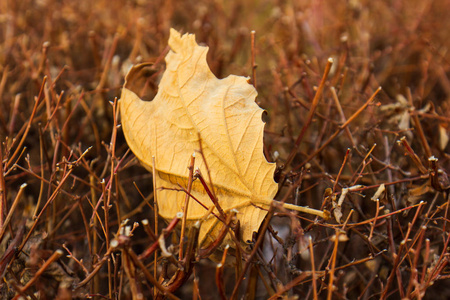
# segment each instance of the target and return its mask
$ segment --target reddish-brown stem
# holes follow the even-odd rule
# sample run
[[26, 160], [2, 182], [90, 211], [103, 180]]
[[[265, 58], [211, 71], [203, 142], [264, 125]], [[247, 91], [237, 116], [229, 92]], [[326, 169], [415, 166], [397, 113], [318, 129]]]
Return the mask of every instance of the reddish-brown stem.
[[376, 146], [376, 144], [375, 143], [365, 156], [362, 162], [358, 168], [359, 169], [360, 167], [360, 171], [357, 173], [355, 172], [352, 177], [351, 184], [351, 186], [357, 185], [356, 184], [361, 177], [362, 179], [362, 174], [365, 169], [372, 161], [371, 157], [370, 159], [369, 157], [375, 148]]
[[199, 258], [206, 258], [210, 256], [222, 243], [226, 235], [229, 231], [230, 226], [232, 219], [232, 217], [236, 214], [229, 214], [225, 223], [222, 227], [221, 230], [213, 242], [206, 248], [199, 249], [198, 254]]
[[183, 217], [181, 227], [179, 254], [179, 260], [181, 260], [183, 256], [183, 247], [185, 232], [186, 226], [186, 222], [189, 206], [190, 195], [193, 181], [194, 173], [195, 153], [192, 153], [190, 163], [188, 167], [189, 171], [188, 182], [187, 189], [188, 193], [186, 193], [184, 206], [183, 207]]
[[199, 169], [198, 168], [195, 172], [195, 177], [197, 177], [201, 182], [206, 192], [215, 206], [218, 211], [220, 215], [222, 220], [226, 220], [226, 215], [225, 213], [218, 202], [214, 194], [212, 193], [204, 179]]
[[37, 111], [38, 106], [41, 100], [43, 99], [44, 95], [44, 87], [47, 80], [47, 79], [46, 75], [43, 79], [38, 97], [35, 100], [34, 106], [30, 117], [29, 118], [26, 128], [18, 145], [17, 146], [15, 151], [11, 157], [9, 157], [7, 164], [6, 162], [5, 170], [7, 170], [10, 166], [14, 160], [15, 158], [21, 150], [23, 144], [28, 134]]
[[139, 258], [134, 252], [132, 249], [127, 248], [126, 250], [128, 255], [129, 255], [135, 265], [136, 265], [140, 268], [144, 275], [147, 280], [154, 286], [163, 294], [170, 299], [180, 299], [174, 295], [158, 282], [151, 274], [148, 270], [148, 268], [143, 264]]
[[332, 192], [334, 193], [338, 184], [338, 182], [348, 158], [349, 157], [350, 149], [348, 148], [344, 157], [344, 159], [342, 163], [339, 171], [334, 183]]
[[401, 275], [399, 279], [399, 275], [400, 269], [398, 268], [401, 262], [402, 258], [401, 254], [407, 243], [409, 236], [411, 232], [412, 226], [417, 220], [422, 207], [427, 203], [424, 202], [420, 202], [417, 209], [413, 219], [409, 224], [408, 229], [405, 236], [402, 241], [398, 250], [397, 253], [393, 253], [395, 259], [393, 265], [392, 270], [389, 276], [386, 284], [381, 295], [380, 299], [386, 299], [389, 291], [389, 288], [393, 281], [395, 277], [397, 278], [399, 291], [401, 297], [403, 299], [404, 293], [401, 281]]
[[41, 210], [39, 214], [34, 221], [28, 233], [22, 243], [19, 247], [19, 252], [23, 248], [25, 244], [31, 236], [39, 221], [43, 214], [53, 201], [59, 193], [60, 190], [65, 182], [69, 177], [73, 170], [73, 168], [71, 168], [65, 173], [64, 177], [61, 180], [59, 184], [54, 191]]
[[425, 241], [425, 251], [423, 257], [423, 264], [420, 281], [420, 285], [423, 286], [425, 278], [426, 278], [427, 271], [427, 267], [429, 263], [430, 251], [430, 241], [431, 240], [427, 239]]
[[404, 135], [400, 140], [399, 142], [404, 148], [406, 152], [411, 158], [420, 171], [421, 174], [425, 174], [427, 173], [427, 169], [422, 163], [419, 158], [409, 144]]
[[[181, 215], [182, 213], [178, 213], [181, 214], [179, 215], [175, 216], [165, 229], [163, 229], [163, 231], [162, 236], [166, 237], [173, 231], [180, 220], [183, 216]], [[139, 259], [144, 259], [148, 257], [154, 253], [158, 248], [160, 246], [159, 239], [158, 239], [148, 248], [141, 254], [139, 255]]]
[[227, 245], [224, 250], [221, 261], [216, 267], [216, 276], [215, 276], [217, 288], [218, 288], [219, 296], [220, 296], [222, 300], [226, 300], [227, 298], [226, 299], [225, 289], [223, 281], [223, 273], [225, 262], [227, 255], [229, 247], [229, 245]]
[[[417, 114], [411, 114], [412, 119], [414, 123], [416, 131], [417, 131], [423, 147], [425, 154], [428, 158], [432, 156], [432, 152], [431, 151], [420, 122], [419, 118]], [[413, 102], [411, 92], [411, 91], [408, 87], [407, 92], [407, 97], [410, 105], [413, 107]]]
[[256, 90], [257, 86], [256, 71], [257, 65], [255, 61], [256, 52], [255, 45], [255, 31], [251, 31], [251, 55], [252, 73], [253, 85], [255, 88]]
[[302, 167], [319, 153], [337, 137], [341, 131], [345, 129], [361, 112], [365, 110], [368, 105], [374, 101], [375, 97], [381, 89], [381, 87], [374, 92], [374, 93], [366, 102], [366, 103], [357, 110], [344, 124], [340, 126], [338, 130], [325, 142], [322, 145], [322, 146], [315, 151], [309, 156], [299, 165], [294, 168], [293, 167], [293, 171], [300, 169]]
[[[152, 156], [152, 175], [153, 173], [152, 179], [154, 199], [154, 203], [154, 231], [155, 235], [158, 235], [158, 212], [157, 195], [157, 191], [156, 176], [158, 176], [156, 172], [156, 161], [155, 156]], [[155, 250], [153, 264], [154, 264], [153, 275], [155, 278], [157, 275], [157, 266], [158, 254]]]
[[411, 269], [410, 279], [408, 285], [407, 292], [406, 290], [406, 295], [411, 295], [412, 293], [413, 287], [418, 285], [418, 263], [421, 251], [422, 245], [426, 230], [426, 226], [422, 226], [418, 234], [418, 242], [416, 248], [417, 249], [409, 249], [408, 253], [412, 253], [414, 256], [412, 260]]
[[309, 241], [309, 247], [310, 255], [311, 267], [312, 281], [313, 287], [312, 285], [313, 291], [313, 299], [316, 300], [318, 299], [317, 289], [316, 274], [315, 265], [314, 254], [314, 250], [312, 240], [312, 238], [310, 238]]
[[106, 252], [105, 254], [100, 261], [97, 262], [94, 268], [91, 272], [91, 273], [86, 276], [85, 279], [78, 283], [75, 287], [75, 289], [77, 289], [85, 285], [90, 282], [95, 275], [99, 272], [105, 262], [110, 259], [110, 255], [112, 250], [111, 246], [110, 248], [111, 250]]
[[[5, 183], [4, 175], [3, 160], [3, 148], [0, 142], [0, 227], [3, 232], [3, 228], [5, 223], [5, 217], [7, 213], [7, 200], [6, 202], [7, 196], [7, 191]], [[0, 243], [2, 239], [2, 234], [0, 234]]]
[[264, 222], [262, 226], [259, 231], [259, 235], [257, 240], [253, 247], [253, 249], [248, 258], [243, 268], [243, 269], [238, 278], [235, 285], [231, 296], [230, 299], [234, 300], [237, 299], [237, 294], [240, 286], [249, 268], [253, 261], [253, 259], [256, 254], [258, 249], [261, 245], [264, 239], [264, 236], [266, 231], [274, 212], [274, 205], [272, 204], [269, 209], [268, 213]]
[[[44, 206], [41, 210], [39, 214], [35, 219], [27, 235], [20, 246], [19, 247], [18, 249], [20, 252], [28, 240], [31, 236], [39, 221], [43, 214], [59, 193], [67, 179], [68, 179], [71, 173], [73, 172], [74, 168], [74, 164], [65, 164], [65, 168], [63, 173], [64, 175], [55, 189], [52, 194], [47, 201]], [[88, 148], [80, 157], [75, 163], [75, 164], [79, 162], [80, 159], [92, 148]], [[67, 168], [69, 169], [67, 172]]]
[[[233, 300], [237, 299], [237, 294], [240, 286], [250, 266], [253, 262], [253, 259], [262, 243], [264, 239], [265, 234], [268, 228], [270, 221], [273, 216], [275, 209], [276, 204], [274, 201], [270, 204], [268, 212], [262, 226], [259, 231], [258, 237], [254, 245], [250, 254], [247, 259], [245, 264], [236, 282], [230, 299]], [[293, 183], [289, 188], [284, 198], [280, 201], [283, 205], [288, 198], [298, 185]]]
[[101, 77], [97, 86], [96, 89], [98, 91], [102, 90], [105, 86], [108, 77], [108, 73], [111, 66], [111, 64], [119, 39], [119, 35], [120, 34], [116, 33], [112, 42], [111, 46], [107, 55], [103, 71], [101, 75]]
[[326, 65], [321, 81], [312, 102], [310, 110], [306, 118], [306, 121], [295, 143], [293, 148], [286, 161], [285, 166], [286, 167], [290, 165], [298, 151], [300, 145], [303, 139], [305, 133], [311, 123], [316, 109], [318, 105], [320, 99], [322, 95], [323, 89], [324, 89], [326, 80], [331, 69], [333, 63], [333, 59], [329, 58]]
[[377, 220], [379, 213], [380, 210], [379, 199], [376, 199], [376, 208], [375, 217], [373, 218], [373, 222], [370, 229], [370, 233], [368, 238], [369, 242], [371, 240], [373, 236], [373, 232], [376, 225]]
[[12, 299], [14, 300], [18, 300], [22, 294], [23, 295], [26, 291], [26, 290], [30, 288], [37, 280], [46, 270], [50, 265], [52, 263], [58, 259], [63, 254], [63, 250], [56, 250], [50, 257], [41, 267], [27, 283], [26, 285], [19, 289], [19, 295], [17, 295]]
[[329, 274], [329, 281], [327, 291], [327, 300], [331, 300], [332, 298], [334, 287], [335, 268], [336, 266], [337, 252], [339, 241], [340, 230], [339, 232], [338, 228], [335, 232], [334, 241], [334, 246], [331, 258], [331, 268]]

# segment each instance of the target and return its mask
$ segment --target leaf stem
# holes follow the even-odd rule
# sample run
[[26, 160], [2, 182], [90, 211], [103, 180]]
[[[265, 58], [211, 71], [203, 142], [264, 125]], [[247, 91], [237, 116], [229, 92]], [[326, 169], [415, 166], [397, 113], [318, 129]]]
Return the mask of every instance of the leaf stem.
[[276, 207], [280, 207], [280, 206], [287, 209], [305, 213], [316, 215], [324, 219], [328, 219], [330, 217], [330, 213], [326, 210], [323, 211], [303, 206], [293, 205], [295, 204], [284, 203], [281, 201], [273, 200], [261, 199], [256, 200], [258, 201], [253, 201], [255, 204], [255, 202], [261, 204], [270, 206], [272, 202], [273, 203], [274, 203]]

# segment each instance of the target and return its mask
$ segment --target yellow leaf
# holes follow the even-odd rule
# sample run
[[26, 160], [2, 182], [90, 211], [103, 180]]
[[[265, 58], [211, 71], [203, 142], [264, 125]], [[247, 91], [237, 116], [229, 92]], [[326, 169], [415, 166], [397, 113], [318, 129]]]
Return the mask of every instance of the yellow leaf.
[[[226, 214], [236, 208], [243, 242], [252, 241], [252, 233], [258, 229], [278, 188], [273, 178], [275, 164], [267, 162], [263, 154], [263, 140], [264, 124], [261, 118], [263, 110], [255, 103], [256, 91], [246, 77], [231, 75], [223, 79], [217, 79], [207, 66], [206, 57], [208, 48], [197, 45], [194, 34], [182, 34], [172, 29], [170, 33], [169, 44], [171, 49], [166, 57], [166, 70], [161, 79], [158, 92], [153, 101], [142, 101], [135, 92], [127, 88], [139, 65], [131, 70], [127, 76], [120, 102], [122, 126], [128, 145], [143, 165], [152, 171], [152, 157], [155, 157], [155, 163], [158, 207], [160, 215], [169, 221], [179, 212], [183, 211], [186, 194], [180, 190], [180, 185], [187, 188], [188, 178], [188, 167], [191, 155], [196, 152], [195, 168], [200, 170], [210, 187], [213, 186], [220, 205]], [[215, 240], [221, 227], [221, 222], [210, 213], [201, 226], [199, 237], [200, 242], [207, 245]], [[204, 218], [208, 211], [191, 198], [187, 213], [187, 225]], [[193, 184], [191, 194], [208, 208], [215, 207], [198, 179]], [[209, 182], [204, 158], [209, 168], [212, 182]], [[198, 154], [201, 140], [203, 156]]]

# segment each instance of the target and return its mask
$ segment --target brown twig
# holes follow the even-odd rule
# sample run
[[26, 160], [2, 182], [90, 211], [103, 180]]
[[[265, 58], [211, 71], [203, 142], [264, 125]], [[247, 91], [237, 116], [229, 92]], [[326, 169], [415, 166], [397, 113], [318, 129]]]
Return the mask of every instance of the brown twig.
[[340, 126], [338, 130], [331, 136], [329, 138], [326, 142], [323, 143], [321, 147], [320, 147], [316, 150], [310, 155], [299, 165], [292, 169], [294, 170], [294, 171], [299, 169], [302, 167], [313, 158], [318, 154], [337, 137], [341, 131], [345, 129], [362, 111], [364, 111], [367, 106], [374, 101], [375, 97], [381, 89], [381, 87], [379, 87], [373, 94], [366, 102], [366, 103], [357, 110], [344, 124]]
[[216, 197], [210, 189], [204, 179], [199, 169], [198, 168], [195, 172], [194, 176], [199, 179], [206, 192], [216, 208], [218, 210], [221, 220], [226, 220], [226, 215], [219, 203]]
[[405, 150], [407, 155], [409, 155], [415, 164], [418, 168], [421, 174], [425, 174], [428, 172], [427, 170], [422, 163], [419, 158], [409, 144], [404, 135], [401, 139], [400, 137], [399, 143], [403, 146]]
[[[262, 225], [259, 231], [257, 240], [253, 246], [252, 250], [236, 282], [230, 299], [233, 300], [237, 298], [237, 294], [240, 286], [250, 266], [254, 262], [252, 261], [263, 241], [265, 233], [269, 225], [271, 219], [275, 211], [276, 203], [273, 201], [270, 205], [265, 220]], [[291, 185], [284, 198], [280, 201], [283, 205], [289, 196], [295, 189], [297, 185]]]
[[424, 202], [419, 203], [413, 219], [411, 223], [409, 223], [408, 229], [406, 234], [397, 252], [393, 252], [394, 260], [392, 270], [388, 278], [388, 280], [382, 292], [380, 299], [386, 299], [389, 291], [389, 288], [395, 278], [397, 278], [399, 291], [403, 299], [404, 293], [401, 282], [401, 278], [399, 278], [399, 269], [398, 267], [400, 263], [402, 258], [401, 254], [405, 246], [411, 232], [412, 226], [417, 220], [422, 207], [427, 203]]
[[339, 242], [340, 231], [336, 229], [334, 237], [334, 246], [333, 251], [331, 257], [331, 268], [329, 274], [329, 281], [327, 291], [327, 300], [331, 300], [333, 295], [334, 287], [335, 271], [337, 255], [337, 251]]
[[310, 255], [311, 267], [312, 281], [313, 287], [312, 285], [313, 291], [313, 299], [316, 300], [318, 299], [317, 289], [316, 274], [315, 265], [314, 254], [314, 250], [312, 240], [310, 237], [309, 242], [309, 247]]
[[306, 118], [306, 121], [300, 133], [295, 142], [294, 146], [285, 163], [285, 167], [289, 166], [293, 160], [298, 151], [298, 149], [303, 139], [304, 135], [309, 127], [320, 99], [322, 95], [323, 89], [324, 89], [326, 80], [331, 69], [333, 63], [333, 59], [329, 58], [326, 66], [320, 83], [312, 102], [311, 107]]
[[340, 176], [341, 176], [343, 170], [349, 156], [350, 150], [351, 149], [347, 149], [346, 153], [344, 157], [344, 159], [339, 170], [338, 175], [337, 175], [334, 183], [333, 186], [332, 192], [334, 193], [338, 184]]
[[0, 227], [0, 242], [2, 241], [7, 227], [8, 227], [12, 217], [19, 202], [19, 201], [21, 198], [25, 188], [28, 185], [25, 183], [21, 185], [19, 190], [14, 200], [13, 201], [11, 208], [10, 208], [6, 217], [3, 223]]
[[130, 257], [135, 265], [137, 265], [143, 273], [146, 279], [160, 291], [164, 295], [170, 299], [180, 299], [174, 295], [158, 282], [158, 280], [153, 277], [146, 267], [141, 261], [137, 255], [136, 255], [132, 249], [128, 248], [127, 249], [127, 253]]
[[14, 300], [18, 300], [20, 297], [22, 295], [31, 287], [53, 262], [57, 260], [63, 254], [63, 250], [56, 250], [50, 257], [41, 267], [34, 275], [26, 284], [25, 286], [21, 287], [19, 291], [18, 290], [19, 295], [17, 295], [12, 299]]
[[255, 88], [255, 89], [257, 88], [257, 84], [256, 73], [257, 65], [255, 61], [256, 52], [255, 45], [255, 36], [256, 32], [254, 31], [255, 30], [251, 31], [251, 55], [252, 73], [253, 85]]
[[6, 170], [10, 167], [12, 163], [18, 154], [22, 149], [21, 148], [26, 139], [31, 128], [31, 125], [33, 121], [37, 111], [38, 106], [41, 100], [43, 99], [44, 95], [44, 87], [47, 80], [47, 76], [44, 76], [39, 94], [35, 100], [34, 106], [32, 112], [30, 116], [24, 133], [12, 156], [10, 156], [6, 164], [5, 169]]
[[[172, 220], [164, 230], [163, 228], [163, 232], [160, 237], [166, 237], [174, 230], [178, 223], [183, 217], [183, 215], [180, 211]], [[141, 254], [139, 255], [139, 259], [144, 259], [150, 256], [153, 252], [157, 250], [160, 245], [159, 239], [158, 239], [149, 247]]]
[[190, 194], [191, 192], [194, 175], [195, 153], [192, 153], [190, 163], [188, 167], [189, 171], [187, 190], [188, 193], [186, 193], [184, 206], [182, 207], [183, 211], [183, 217], [181, 227], [180, 241], [179, 250], [179, 260], [181, 260], [183, 256], [183, 247], [185, 232], [186, 226], [186, 222], [189, 206]]
[[[431, 153], [430, 147], [425, 136], [424, 132], [417, 114], [411, 114], [415, 127], [415, 128], [418, 133], [422, 146], [427, 157], [431, 157], [432, 155], [432, 151]], [[413, 102], [411, 92], [411, 91], [408, 87], [407, 92], [407, 96], [410, 106], [414, 107], [413, 106]]]
[[223, 282], [223, 273], [225, 262], [227, 255], [229, 247], [229, 245], [227, 245], [224, 250], [221, 261], [216, 267], [216, 276], [215, 276], [217, 288], [218, 288], [219, 295], [222, 300], [226, 300], [227, 298], [225, 292], [225, 288]]

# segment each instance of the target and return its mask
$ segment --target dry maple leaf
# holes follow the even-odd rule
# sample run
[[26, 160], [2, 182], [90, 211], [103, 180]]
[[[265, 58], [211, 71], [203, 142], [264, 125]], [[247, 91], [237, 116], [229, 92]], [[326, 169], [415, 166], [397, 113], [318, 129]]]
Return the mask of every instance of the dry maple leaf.
[[[179, 189], [188, 185], [188, 166], [192, 154], [202, 149], [203, 155], [196, 155], [195, 165], [203, 174], [207, 174], [204, 158], [210, 170], [211, 185], [221, 207], [226, 213], [236, 208], [242, 235], [241, 239], [246, 242], [252, 240], [252, 233], [258, 229], [267, 212], [264, 208], [268, 208], [279, 188], [273, 178], [275, 164], [267, 162], [263, 154], [263, 138], [264, 124], [261, 118], [263, 110], [255, 103], [256, 91], [246, 77], [231, 75], [223, 79], [216, 78], [207, 65], [206, 58], [208, 48], [197, 45], [194, 34], [182, 35], [172, 28], [170, 33], [169, 44], [171, 50], [166, 57], [166, 69], [160, 81], [158, 92], [153, 101], [142, 101], [136, 93], [127, 88], [140, 66], [136, 66], [127, 76], [120, 102], [121, 118], [124, 133], [129, 146], [136, 156], [149, 170], [153, 170], [152, 161], [154, 156], [157, 200], [160, 215], [168, 220], [172, 220], [177, 213], [183, 211], [186, 194]], [[188, 225], [203, 218], [198, 241], [206, 246], [216, 239], [222, 223], [204, 207], [191, 198], [186, 215]], [[208, 208], [215, 207], [200, 181], [196, 180], [192, 186], [191, 194]]]

